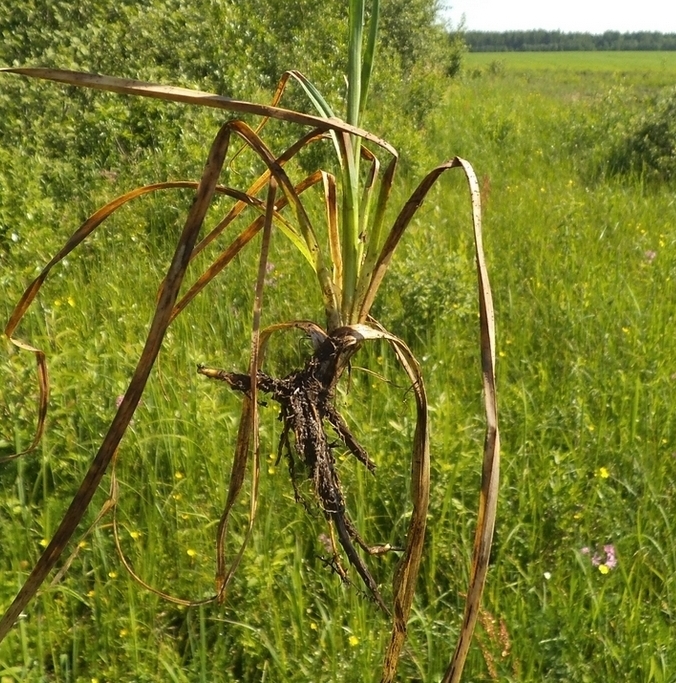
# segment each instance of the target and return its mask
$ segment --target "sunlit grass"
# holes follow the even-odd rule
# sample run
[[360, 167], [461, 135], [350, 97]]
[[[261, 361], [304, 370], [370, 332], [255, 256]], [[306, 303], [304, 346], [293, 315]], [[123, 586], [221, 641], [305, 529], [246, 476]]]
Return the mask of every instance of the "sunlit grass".
[[[591, 180], [570, 136], [591, 117], [587, 102], [573, 98], [569, 79], [512, 76], [471, 78], [450, 88], [444, 116], [427, 132], [438, 161], [456, 153], [474, 160], [484, 187], [486, 234], [497, 312], [504, 468], [494, 555], [484, 601], [485, 614], [468, 662], [467, 680], [491, 680], [491, 665], [503, 681], [672, 681], [676, 675], [676, 544], [674, 537], [676, 478], [676, 342], [673, 334], [676, 267], [676, 206], [672, 187], [646, 188], [623, 181]], [[278, 424], [272, 405], [262, 414], [264, 466], [258, 526], [224, 606], [188, 610], [167, 604], [130, 582], [115, 555], [107, 518], [89, 538], [60, 587], [46, 588], [36, 607], [0, 647], [0, 675], [13, 680], [335, 681], [376, 680], [386, 623], [358, 588], [344, 586], [322, 561], [325, 523], [295, 503], [285, 461], [275, 465]], [[474, 288], [471, 247], [463, 229], [466, 209], [448, 188], [455, 179], [431, 194], [394, 267], [396, 287], [385, 284], [378, 313], [391, 311], [393, 329], [411, 343], [422, 359], [432, 411], [432, 491], [426, 555], [399, 679], [437, 682], [459, 628], [473, 535], [483, 424], [476, 349], [476, 315], [466, 294]], [[224, 500], [240, 398], [199, 378], [193, 370], [200, 361], [242, 370], [248, 346], [247, 328], [255, 262], [244, 257], [176, 322], [120, 456], [122, 542], [136, 569], [156, 586], [194, 597], [210, 590], [212, 522]], [[41, 296], [42, 309], [26, 321], [25, 336], [43, 340], [50, 353], [53, 389], [50, 431], [41, 452], [0, 469], [0, 602], [7, 605], [47, 539], [93, 453], [135, 360], [155, 287], [169, 250], [143, 227], [155, 220], [149, 209], [119, 215], [126, 239], [107, 232], [88, 254], [71, 260], [69, 278], [54, 277]], [[374, 346], [356, 358], [341, 404], [380, 467], [375, 478], [362, 474], [348, 458], [340, 470], [352, 514], [369, 541], [399, 543], [405, 528], [408, 447], [413, 427], [413, 398], [387, 349]], [[269, 289], [271, 320], [321, 312], [321, 301], [308, 299], [300, 260], [279, 240], [271, 257], [280, 285]], [[17, 355], [2, 360], [2, 439], [15, 447], [25, 444], [33, 424], [32, 399], [19, 398], [33, 368]], [[15, 277], [2, 273], [10, 305], [41, 259], [72, 230], [63, 219], [42, 236], [23, 232], [9, 256], [22, 264]], [[604, 575], [581, 549], [616, 546], [618, 566]], [[435, 300], [449, 272], [456, 278], [457, 297], [436, 309]], [[425, 253], [425, 282], [411, 278], [407, 257]], [[407, 326], [400, 312], [417, 302], [426, 319]], [[106, 273], [107, 287], [90, 297], [91, 269]], [[380, 582], [391, 576], [395, 558], [384, 558], [374, 569]], [[291, 341], [280, 357], [291, 365], [303, 356]], [[355, 366], [365, 366], [397, 384], [393, 388]], [[610, 88], [614, 77], [598, 76], [594, 87]], [[89, 521], [105, 498], [105, 490], [95, 499]], [[139, 285], [133, 294], [123, 286], [131, 279]], [[509, 649], [500, 638], [501, 625], [509, 637]], [[62, 208], [69, 219], [78, 209]]]
[[550, 52], [540, 51], [538, 52], [481, 52], [469, 53], [466, 57], [466, 64], [469, 69], [487, 65], [496, 60], [503, 62], [505, 68], [512, 70], [564, 70], [577, 71], [582, 70], [596, 72], [656, 72], [663, 76], [676, 74], [676, 51], [592, 51]]

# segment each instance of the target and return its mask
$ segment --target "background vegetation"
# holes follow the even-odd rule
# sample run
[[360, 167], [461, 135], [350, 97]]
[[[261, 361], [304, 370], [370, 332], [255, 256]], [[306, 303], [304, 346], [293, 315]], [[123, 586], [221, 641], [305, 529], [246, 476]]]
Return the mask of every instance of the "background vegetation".
[[[674, 310], [676, 267], [673, 175], [663, 172], [675, 150], [671, 110], [676, 66], [615, 67], [561, 56], [558, 70], [485, 56], [451, 81], [419, 55], [403, 70], [404, 56], [389, 47], [373, 98], [372, 128], [402, 144], [410, 159], [400, 178], [399, 203], [405, 200], [423, 170], [456, 154], [472, 160], [482, 179], [488, 255], [498, 314], [499, 380], [504, 466], [494, 559], [466, 681], [672, 681], [676, 678], [676, 541], [676, 446]], [[276, 464], [277, 415], [271, 406], [263, 411], [266, 461], [257, 528], [225, 606], [186, 610], [163, 602], [130, 582], [114, 552], [108, 518], [83, 542], [66, 578], [43, 593], [0, 648], [0, 677], [8, 681], [372, 681], [387, 637], [386, 623], [357, 587], [343, 586], [325, 564], [324, 522], [295, 503], [285, 464]], [[100, 440], [137, 357], [160, 277], [192, 196], [178, 192], [134, 204], [53, 274], [21, 334], [48, 351], [53, 388], [48, 431], [39, 452], [0, 468], [0, 604], [7, 606], [60, 517]], [[456, 177], [433, 192], [396, 259], [375, 313], [415, 348], [428, 379], [433, 419], [433, 485], [427, 550], [400, 680], [438, 682], [453, 647], [460, 621], [475, 520], [482, 434], [475, 286], [464, 184]], [[229, 471], [239, 398], [196, 375], [198, 362], [242, 370], [245, 366], [256, 254], [252, 248], [175, 323], [120, 457], [122, 545], [137, 570], [155, 585], [193, 598], [212, 591], [212, 541]], [[85, 216], [108, 198], [143, 182], [197, 176], [219, 119], [177, 107], [72, 91], [3, 76], [0, 97], [0, 317], [5, 320], [26, 284]], [[10, 60], [53, 63], [148, 76], [265, 99], [274, 80], [241, 56], [257, 33], [230, 49], [227, 33], [177, 1], [170, 13], [153, 4], [86, 4], [99, 18], [84, 32], [81, 11], [62, 3], [54, 13], [55, 48], [41, 47], [39, 34], [20, 39], [36, 53], [14, 53]], [[404, 527], [408, 451], [413, 429], [413, 399], [386, 348], [374, 346], [359, 356], [341, 397], [342, 407], [380, 467], [374, 479], [345, 459], [340, 470], [351, 510], [366, 539], [397, 544]], [[0, 369], [0, 454], [26, 446], [34, 424], [33, 364], [4, 345]], [[266, 322], [321, 315], [321, 302], [307, 293], [305, 264], [280, 239], [274, 240]], [[76, 34], [90, 53], [108, 21], [120, 31], [104, 61], [67, 61]], [[307, 65], [312, 78], [331, 84], [333, 50], [326, 47], [326, 69], [300, 49], [281, 68]], [[303, 343], [287, 340], [275, 350], [279, 371], [300, 361]], [[241, 155], [227, 172], [240, 185], [255, 171], [253, 159]], [[395, 557], [370, 563], [387, 595]], [[203, 9], [231, 17], [229, 4], [204, 3]], [[184, 31], [202, 31], [202, 42], [179, 42]], [[250, 13], [247, 20], [265, 22], [265, 14]], [[418, 70], [422, 78], [399, 78]]]
[[639, 52], [602, 51], [588, 52], [548, 52], [468, 53], [463, 57], [467, 75], [473, 76], [489, 67], [491, 72], [498, 74], [506, 69], [520, 72], [549, 70], [556, 81], [562, 78], [567, 81], [576, 80], [584, 90], [604, 95], [604, 84], [599, 84], [596, 78], [584, 79], [587, 72], [605, 72], [614, 84], [621, 85], [627, 77], [633, 85], [639, 86], [638, 79], [643, 77], [646, 88], [655, 94], [659, 88], [673, 85], [676, 66], [676, 51], [664, 52], [645, 51]]
[[531, 51], [653, 51], [676, 50], [676, 34], [665, 34], [658, 32], [640, 32], [622, 33], [615, 31], [607, 31], [602, 34], [579, 33], [579, 32], [566, 33], [559, 31], [530, 30], [524, 31], [490, 32], [468, 31], [463, 34], [470, 50], [474, 52]]

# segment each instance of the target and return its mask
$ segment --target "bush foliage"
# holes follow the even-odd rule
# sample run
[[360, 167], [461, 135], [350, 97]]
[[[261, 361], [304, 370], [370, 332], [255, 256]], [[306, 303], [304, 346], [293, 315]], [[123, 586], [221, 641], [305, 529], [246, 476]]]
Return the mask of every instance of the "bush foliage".
[[[95, 0], [85, 3], [68, 0], [28, 0], [23, 4], [0, 7], [0, 65], [51, 66], [182, 85], [245, 99], [267, 100], [285, 69], [302, 70], [334, 106], [343, 101], [347, 35], [347, 0], [321, 4], [305, 0], [282, 4], [277, 0], [160, 0], [153, 2], [146, 0]], [[157, 148], [180, 137], [190, 115], [182, 107], [180, 124], [172, 107], [151, 103], [71, 91], [68, 105], [48, 86], [55, 103], [34, 93], [46, 91], [17, 79], [5, 79], [0, 86], [0, 140], [5, 147], [18, 139], [27, 140], [26, 125], [41, 151], [52, 149], [58, 157], [73, 151], [78, 158], [92, 157], [106, 167], [135, 148]], [[389, 0], [382, 8], [380, 67], [375, 76], [375, 91], [397, 90], [398, 99], [385, 105], [407, 108], [406, 94], [412, 91], [412, 102], [418, 96], [413, 84], [424, 80], [426, 88], [426, 108], [441, 91], [425, 74], [456, 73], [463, 46], [456, 36], [449, 39], [443, 26], [437, 23], [437, 0]], [[46, 122], [64, 121], [58, 134], [44, 132]], [[84, 109], [89, 113], [85, 119], [73, 114]]]
[[642, 111], [627, 125], [623, 134], [610, 153], [609, 162], [609, 171], [614, 174], [639, 176], [649, 181], [668, 181], [676, 179], [676, 89], [671, 88], [643, 107]]

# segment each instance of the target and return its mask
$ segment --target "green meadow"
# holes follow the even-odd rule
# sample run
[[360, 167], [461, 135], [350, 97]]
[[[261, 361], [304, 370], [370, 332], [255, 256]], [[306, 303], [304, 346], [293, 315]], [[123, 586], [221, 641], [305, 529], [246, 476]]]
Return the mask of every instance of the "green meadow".
[[676, 52], [642, 51], [601, 51], [543, 52], [509, 52], [491, 53], [485, 52], [469, 53], [466, 57], [466, 64], [468, 68], [479, 67], [499, 59], [509, 70], [554, 70], [602, 72], [618, 72], [624, 74], [634, 74], [639, 71], [653, 74], [657, 72], [666, 77], [676, 75]]
[[[427, 171], [457, 154], [471, 161], [481, 182], [486, 250], [496, 309], [502, 477], [495, 541], [483, 603], [464, 681], [676, 682], [676, 187], [666, 154], [653, 169], [627, 141], [665, 109], [660, 103], [676, 83], [676, 53], [468, 54], [461, 75], [444, 83], [437, 101], [391, 119], [372, 117], [373, 132], [394, 137], [405, 159], [393, 203], [397, 211]], [[64, 576], [51, 577], [0, 648], [0, 682], [332, 682], [377, 681], [390, 626], [357, 581], [342, 583], [325, 550], [327, 526], [306, 481], [298, 484], [307, 505], [297, 504], [286, 463], [276, 456], [280, 427], [274, 403], [261, 407], [263, 457], [259, 511], [253, 533], [223, 605], [188, 608], [167, 602], [133, 582], [115, 551], [112, 516], [104, 515], [85, 536], [107, 498], [112, 476], [106, 478], [71, 549], [72, 563]], [[48, 353], [51, 391], [47, 430], [38, 451], [0, 466], [0, 607], [8, 606], [55, 529], [101, 441], [141, 351], [159, 284], [193, 196], [186, 189], [140, 199], [120, 212], [53, 272], [17, 335]], [[431, 192], [394, 259], [373, 314], [409, 343], [424, 369], [432, 418], [432, 492], [424, 559], [398, 681], [439, 682], [460, 629], [476, 519], [484, 428], [475, 273], [466, 182], [450, 175]], [[117, 461], [119, 543], [128, 563], [150, 586], [183, 598], [198, 599], [213, 592], [215, 532], [227, 492], [241, 398], [196, 373], [197, 363], [246, 371], [259, 241], [254, 243], [173, 324]], [[76, 159], [74, 138], [59, 159], [40, 150], [49, 129], [36, 133], [17, 117], [13, 147], [0, 150], [0, 319], [6, 321], [24, 289], [86, 216], [115, 196], [145, 182], [198, 176], [219, 122], [216, 114], [194, 119], [180, 105], [152, 105], [159, 143], [120, 155], [114, 168]], [[367, 541], [401, 546], [409, 512], [408, 479], [415, 418], [415, 399], [389, 348], [375, 343], [360, 352], [339, 391], [340, 408], [378, 466], [374, 477], [347, 454], [338, 464], [351, 515]], [[33, 358], [2, 339], [0, 361], [0, 456], [29, 445], [36, 420], [37, 383]], [[275, 233], [262, 324], [297, 319], [322, 320], [322, 304], [306, 262]], [[98, 93], [74, 102], [60, 86], [26, 83], [46, 105], [63, 108], [62, 127], [79, 116], [98, 134], [96, 115], [115, 114], [118, 97]], [[271, 348], [269, 369], [280, 374], [300, 365], [309, 347], [301, 336], [286, 335]], [[387, 600], [397, 556], [393, 553], [367, 561]], [[233, 519], [230, 555], [245, 537], [249, 482]], [[254, 159], [242, 153], [226, 172], [241, 185], [257, 170]], [[209, 230], [228, 209], [220, 199], [206, 218]], [[189, 270], [190, 282], [219, 250], [216, 246]], [[420, 123], [404, 136], [398, 123], [410, 115]]]

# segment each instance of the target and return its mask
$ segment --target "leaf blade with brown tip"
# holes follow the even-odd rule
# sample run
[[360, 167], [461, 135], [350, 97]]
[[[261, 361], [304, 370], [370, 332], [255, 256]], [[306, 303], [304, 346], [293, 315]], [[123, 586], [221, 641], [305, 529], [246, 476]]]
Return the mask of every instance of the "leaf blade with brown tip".
[[0, 642], [5, 637], [25, 607], [33, 597], [54, 566], [82, 519], [133, 416], [159, 351], [170, 320], [172, 310], [208, 207], [212, 199], [228, 146], [231, 129], [226, 123], [220, 130], [213, 143], [201, 181], [170, 265], [159, 298], [144, 348], [124, 397], [97, 453], [53, 537], [38, 560], [26, 581], [0, 621]]
[[220, 109], [245, 114], [252, 114], [310, 126], [324, 130], [348, 133], [372, 142], [397, 157], [397, 152], [389, 143], [366, 131], [348, 124], [337, 118], [319, 117], [277, 107], [239, 100], [215, 94], [191, 89], [111, 76], [66, 70], [41, 67], [12, 67], [0, 69], [0, 71], [58, 82], [74, 86], [83, 87], [121, 94], [148, 97], [167, 101]]

